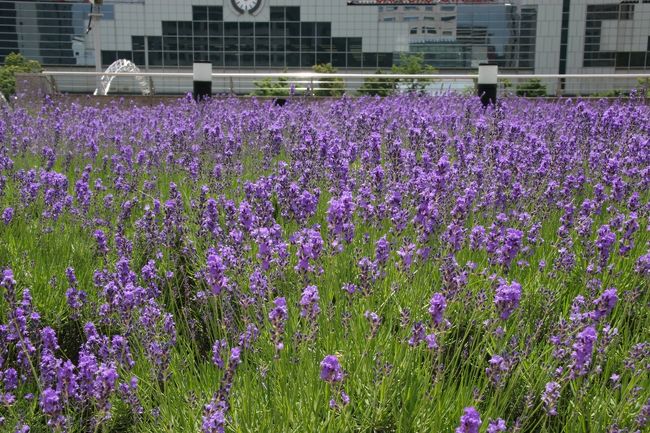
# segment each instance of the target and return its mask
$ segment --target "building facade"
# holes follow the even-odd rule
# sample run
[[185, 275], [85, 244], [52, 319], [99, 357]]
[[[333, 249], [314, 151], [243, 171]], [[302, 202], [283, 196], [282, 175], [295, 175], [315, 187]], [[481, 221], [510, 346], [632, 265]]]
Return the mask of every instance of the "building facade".
[[[650, 69], [650, 0], [623, 1], [601, 0], [441, 0], [437, 2], [401, 2], [381, 1], [374, 5], [351, 5], [355, 1], [333, 0], [104, 0], [101, 10], [101, 60], [104, 67], [118, 59], [129, 59], [144, 70], [181, 70], [189, 68], [194, 61], [210, 61], [216, 70], [304, 70], [321, 63], [330, 63], [342, 71], [389, 69], [405, 53], [422, 53], [426, 62], [443, 71], [472, 71], [481, 62], [490, 61], [511, 72], [549, 74], [642, 71]], [[0, 1], [0, 62], [8, 52], [17, 51], [50, 67], [94, 67], [92, 27], [88, 17], [91, 6], [87, 1]]]

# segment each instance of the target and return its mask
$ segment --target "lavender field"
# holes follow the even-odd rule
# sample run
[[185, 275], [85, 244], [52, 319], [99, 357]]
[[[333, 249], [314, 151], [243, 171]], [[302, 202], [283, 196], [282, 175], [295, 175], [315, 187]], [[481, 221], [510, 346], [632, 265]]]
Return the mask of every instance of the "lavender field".
[[476, 97], [397, 96], [385, 98], [343, 98], [319, 101], [291, 100], [283, 107], [255, 99], [214, 100], [196, 105], [189, 97], [167, 105], [143, 107], [114, 103], [103, 108], [45, 100], [43, 107], [0, 111], [0, 432], [456, 432], [648, 432], [650, 412], [650, 107], [641, 100], [598, 101], [505, 99], [485, 111]]

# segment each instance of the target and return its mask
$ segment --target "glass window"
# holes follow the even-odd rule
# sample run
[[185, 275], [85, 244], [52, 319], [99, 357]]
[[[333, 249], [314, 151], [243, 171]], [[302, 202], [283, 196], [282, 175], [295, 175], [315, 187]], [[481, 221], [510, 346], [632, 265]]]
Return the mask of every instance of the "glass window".
[[178, 47], [179, 51], [192, 51], [193, 43], [193, 38], [191, 37], [187, 37], [183, 36], [185, 37], [179, 37], [178, 40]]
[[239, 43], [238, 38], [234, 37], [228, 37], [224, 38], [224, 51], [229, 52], [239, 51]]
[[208, 6], [208, 19], [211, 21], [222, 21], [223, 19], [223, 7], [221, 6]]
[[281, 37], [271, 37], [270, 40], [270, 47], [271, 51], [284, 51], [285, 49], [285, 38]]
[[209, 42], [208, 41], [208, 37], [195, 37], [193, 40], [193, 50], [196, 51], [208, 51]]
[[149, 66], [162, 66], [162, 52], [158, 51], [150, 51], [148, 52], [149, 62]]
[[271, 6], [270, 9], [270, 21], [285, 21], [285, 8], [280, 6], [281, 7], [275, 6]]
[[304, 67], [311, 67], [316, 64], [315, 63], [315, 54], [302, 52], [301, 55], [301, 66]]
[[255, 40], [255, 51], [269, 51], [270, 48], [269, 39], [268, 37], [256, 37]]
[[220, 52], [216, 53], [214, 52], [210, 52], [209, 59], [213, 66], [214, 67], [221, 67], [223, 66], [224, 58], [223, 54]]
[[393, 54], [391, 53], [377, 53], [378, 67], [386, 68], [387, 67], [391, 67], [393, 63]]
[[331, 38], [327, 37], [321, 37], [317, 38], [317, 51], [325, 52], [329, 52], [331, 49]]
[[207, 22], [193, 22], [193, 35], [196, 36], [207, 36], [208, 32], [208, 27]]
[[239, 32], [240, 37], [243, 36], [253, 36], [254, 34], [254, 23], [250, 22], [240, 22], [239, 25]]
[[226, 67], [238, 67], [239, 65], [239, 57], [237, 54], [231, 53], [226, 53], [225, 56], [225, 61], [224, 63]]
[[298, 22], [288, 22], [290, 23], [286, 23], [286, 35], [290, 37], [299, 37], [301, 33], [300, 27], [300, 23]]
[[238, 24], [237, 22], [225, 22], [224, 25], [224, 34], [225, 36], [238, 37], [239, 33]]
[[296, 52], [291, 52], [293, 53], [287, 53], [286, 56], [286, 65], [289, 67], [299, 67], [300, 65], [300, 53]]
[[178, 47], [178, 43], [177, 38], [176, 36], [164, 36], [163, 39], [163, 51], [177, 51]]
[[331, 36], [331, 23], [329, 22], [317, 22], [316, 25], [317, 36]]
[[332, 39], [332, 50], [335, 52], [346, 52], [347, 38], [337, 37], [333, 38]]
[[258, 67], [269, 67], [270, 65], [270, 57], [268, 53], [256, 53], [255, 56], [255, 66]]
[[132, 49], [138, 51], [144, 51], [145, 47], [144, 36], [133, 36], [131, 37], [132, 41]]
[[221, 37], [210, 37], [209, 40], [209, 49], [211, 52], [214, 51], [223, 51], [224, 45], [223, 38]]
[[305, 37], [301, 38], [301, 50], [304, 51], [315, 51], [316, 47], [316, 43], [315, 38], [303, 38]]
[[138, 66], [141, 68], [145, 68], [145, 53], [142, 51], [134, 51], [133, 54], [133, 62]]
[[286, 7], [285, 12], [285, 17], [286, 21], [300, 22], [300, 7]]
[[366, 68], [376, 68], [377, 66], [377, 53], [363, 53], [363, 67]]
[[223, 23], [219, 22], [211, 22], [208, 25], [209, 36], [223, 36]]
[[342, 52], [332, 53], [332, 65], [336, 67], [342, 67], [342, 68], [346, 67], [346, 53]]
[[418, 32], [418, 27], [411, 27], [410, 30], [410, 34], [417, 34]]
[[362, 38], [358, 38], [356, 37], [354, 38], [348, 38], [348, 44], [347, 48], [349, 52], [361, 52], [362, 50]]
[[299, 52], [300, 50], [300, 38], [286, 38], [286, 50], [289, 52]]
[[285, 36], [285, 31], [286, 27], [284, 22], [272, 22], [271, 25], [271, 36]]
[[163, 63], [164, 67], [178, 67], [178, 53], [176, 52], [164, 52], [163, 59]]
[[172, 36], [174, 36], [178, 34], [177, 29], [177, 22], [175, 21], [162, 21], [162, 31], [163, 35]]
[[267, 22], [256, 22], [254, 27], [255, 29], [255, 36], [267, 36], [270, 34], [270, 30], [269, 23]]
[[315, 34], [316, 26], [314, 22], [302, 22], [301, 25], [301, 35], [304, 36], [315, 36]]
[[178, 35], [181, 36], [192, 36], [192, 22], [190, 21], [179, 21], [178, 24]]
[[208, 19], [208, 10], [207, 6], [192, 6], [192, 17], [193, 21], [207, 21]]
[[161, 51], [162, 49], [162, 37], [158, 36], [147, 36], [147, 40], [148, 50], [151, 51]]
[[254, 65], [254, 54], [250, 53], [245, 53], [240, 55], [240, 66], [243, 67], [253, 67]]
[[179, 66], [191, 66], [193, 62], [193, 52], [191, 51], [180, 51], [179, 54]]
[[254, 50], [254, 38], [252, 37], [240, 37], [239, 44], [240, 51], [245, 51], [249, 52]]
[[285, 54], [283, 53], [271, 53], [271, 66], [274, 67], [284, 67], [285, 65]]
[[360, 53], [348, 53], [347, 58], [347, 66], [350, 67], [361, 67], [362, 63], [362, 54]]
[[317, 52], [316, 55], [316, 64], [324, 64], [331, 63], [331, 53], [321, 52]]
[[193, 51], [193, 62], [209, 62], [209, 53], [204, 51], [199, 52], [195, 51], [194, 53]]

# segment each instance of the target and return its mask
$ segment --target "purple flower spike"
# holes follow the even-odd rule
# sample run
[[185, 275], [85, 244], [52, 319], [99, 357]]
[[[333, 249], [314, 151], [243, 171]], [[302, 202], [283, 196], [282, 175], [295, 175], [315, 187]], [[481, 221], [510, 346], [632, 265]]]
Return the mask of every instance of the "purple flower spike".
[[480, 426], [482, 422], [480, 418], [479, 412], [473, 407], [468, 407], [464, 409], [464, 413], [460, 419], [460, 423], [459, 427], [454, 431], [457, 433], [478, 433]]
[[496, 290], [494, 301], [495, 304], [502, 320], [507, 320], [514, 311], [519, 305], [521, 294], [521, 285], [515, 281], [509, 284], [502, 280]]
[[338, 359], [336, 355], [327, 355], [320, 363], [321, 370], [320, 375], [320, 379], [331, 384], [340, 382], [343, 380], [344, 374]]

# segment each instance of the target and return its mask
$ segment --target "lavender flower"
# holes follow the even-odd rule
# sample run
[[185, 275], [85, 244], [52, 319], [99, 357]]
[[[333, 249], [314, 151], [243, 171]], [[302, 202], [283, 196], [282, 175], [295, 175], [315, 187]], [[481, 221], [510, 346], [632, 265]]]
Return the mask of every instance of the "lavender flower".
[[514, 311], [519, 305], [521, 294], [521, 285], [515, 281], [509, 284], [502, 280], [496, 290], [494, 301], [495, 304], [502, 320], [507, 320]]
[[439, 293], [435, 293], [432, 297], [430, 303], [429, 312], [435, 325], [438, 326], [442, 323], [443, 317], [444, 312], [447, 306], [446, 299], [443, 294]]
[[328, 355], [321, 361], [320, 366], [321, 367], [320, 376], [321, 380], [331, 384], [340, 382], [343, 380], [344, 374], [338, 359], [336, 355]]
[[273, 328], [273, 332], [272, 336], [277, 350], [282, 350], [284, 347], [282, 340], [285, 324], [288, 317], [288, 311], [285, 297], [279, 297], [274, 300], [274, 308], [269, 312], [268, 316]]
[[460, 419], [460, 423], [459, 427], [454, 431], [457, 433], [478, 433], [480, 427], [482, 423], [479, 413], [474, 407], [466, 407], [463, 414]]
[[545, 389], [542, 394], [541, 399], [544, 405], [544, 409], [548, 415], [553, 416], [557, 415], [557, 402], [560, 397], [560, 390], [561, 386], [556, 382], [549, 382], [545, 385]]

